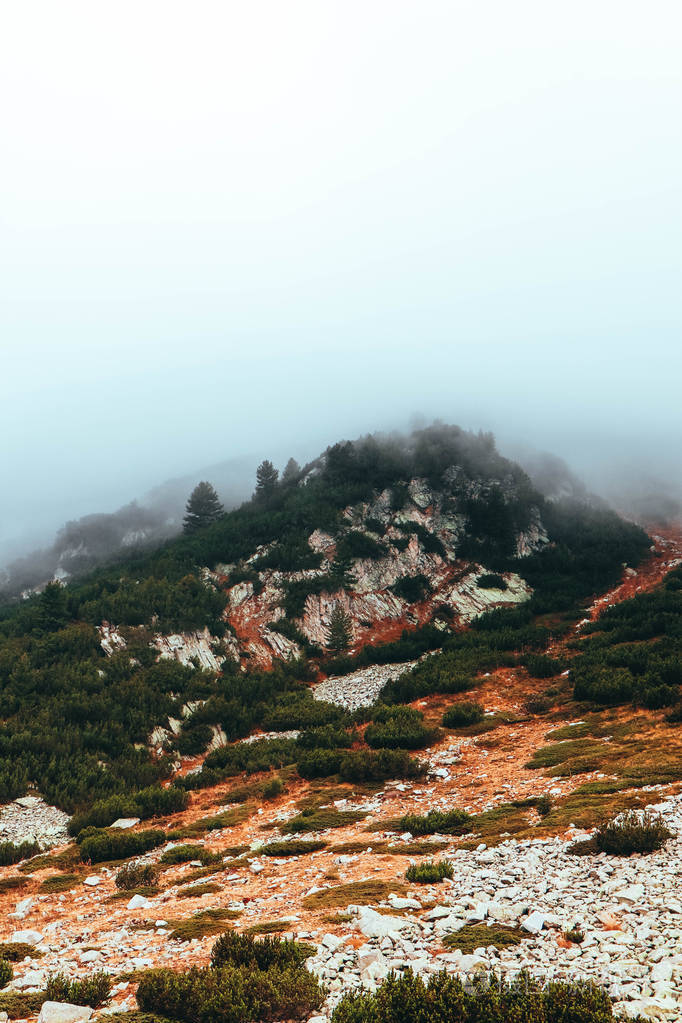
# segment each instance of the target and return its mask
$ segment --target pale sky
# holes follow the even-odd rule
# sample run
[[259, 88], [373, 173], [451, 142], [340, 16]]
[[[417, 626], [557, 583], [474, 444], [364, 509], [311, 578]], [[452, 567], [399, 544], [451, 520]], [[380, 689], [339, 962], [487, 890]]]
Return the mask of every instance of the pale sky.
[[593, 459], [660, 458], [679, 474], [681, 444], [682, 10], [677, 2], [452, 0], [263, 0], [208, 2], [3, 0], [0, 4], [0, 387], [3, 492], [0, 546], [91, 511], [110, 510], [164, 479], [238, 454], [309, 453], [343, 436], [406, 423], [416, 411], [555, 450], [580, 467]]

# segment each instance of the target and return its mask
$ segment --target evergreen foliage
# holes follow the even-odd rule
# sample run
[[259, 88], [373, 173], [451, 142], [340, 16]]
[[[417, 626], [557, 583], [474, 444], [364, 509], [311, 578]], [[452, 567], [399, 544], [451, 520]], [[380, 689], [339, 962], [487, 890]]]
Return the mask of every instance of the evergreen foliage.
[[265, 459], [258, 467], [256, 473], [256, 485], [254, 497], [258, 500], [265, 502], [272, 498], [276, 491], [278, 480], [278, 473], [271, 461]]
[[187, 502], [185, 516], [183, 520], [183, 528], [185, 533], [192, 533], [211, 525], [220, 519], [224, 513], [224, 509], [213, 486], [208, 481], [202, 481], [194, 488]]
[[345, 611], [342, 604], [337, 602], [334, 607], [330, 619], [327, 640], [327, 648], [337, 654], [347, 650], [352, 640], [352, 619]]

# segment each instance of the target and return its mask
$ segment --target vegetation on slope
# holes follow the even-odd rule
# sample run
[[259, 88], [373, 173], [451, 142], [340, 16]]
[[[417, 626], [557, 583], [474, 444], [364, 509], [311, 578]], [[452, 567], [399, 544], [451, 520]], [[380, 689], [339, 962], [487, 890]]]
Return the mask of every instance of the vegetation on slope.
[[[294, 708], [309, 712], [311, 728], [333, 723], [346, 733], [353, 723], [336, 710], [314, 708], [303, 687], [313, 674], [306, 661], [277, 665], [273, 672], [241, 672], [227, 661], [221, 675], [160, 660], [149, 644], [153, 634], [208, 627], [218, 637], [224, 632], [225, 591], [204, 579], [204, 566], [237, 565], [227, 582], [235, 582], [244, 571], [258, 583], [258, 565], [238, 566], [260, 546], [270, 545], [260, 561], [292, 570], [320, 561], [306, 543], [311, 531], [324, 528], [343, 541], [329, 575], [286, 586], [290, 613], [298, 609], [308, 587], [348, 585], [352, 557], [379, 557], [382, 543], [381, 523], [371, 522], [376, 539], [341, 525], [343, 508], [390, 489], [396, 510], [406, 501], [408, 480], [419, 476], [449, 496], [454, 511], [467, 517], [468, 533], [458, 554], [477, 558], [496, 571], [520, 571], [536, 589], [532, 601], [523, 610], [486, 616], [471, 632], [448, 637], [432, 626], [404, 634], [398, 642], [365, 649], [357, 658], [337, 657], [326, 666], [340, 671], [364, 663], [406, 660], [442, 644], [444, 654], [428, 659], [387, 689], [386, 703], [401, 703], [432, 691], [458, 692], [471, 686], [477, 674], [514, 659], [513, 651], [542, 652], [550, 633], [533, 615], [570, 607], [618, 579], [623, 561], [635, 562], [649, 543], [642, 531], [603, 511], [546, 504], [519, 467], [499, 456], [491, 436], [468, 434], [453, 426], [415, 432], [410, 438], [367, 439], [330, 448], [323, 459], [299, 473], [265, 473], [255, 499], [147, 555], [120, 562], [66, 587], [50, 584], [42, 595], [2, 610], [0, 628], [0, 801], [14, 798], [34, 784], [51, 801], [69, 810], [155, 786], [170, 776], [174, 748], [157, 757], [146, 746], [151, 728], [171, 716], [179, 718], [187, 701], [205, 701], [182, 734], [182, 750], [195, 753], [206, 745], [209, 725], [219, 724], [232, 741]], [[423, 726], [396, 718], [374, 722], [368, 735], [377, 751], [351, 750], [318, 734], [319, 746], [255, 744], [256, 748], [211, 754], [194, 784], [210, 784], [230, 774], [296, 763], [307, 777], [337, 774], [350, 780], [413, 776], [420, 766], [405, 750], [430, 741]], [[539, 512], [552, 540], [541, 552], [516, 559], [514, 538]], [[95, 627], [105, 620], [123, 628], [128, 647], [106, 658]], [[411, 525], [423, 547], [443, 553], [441, 540], [424, 528]]]

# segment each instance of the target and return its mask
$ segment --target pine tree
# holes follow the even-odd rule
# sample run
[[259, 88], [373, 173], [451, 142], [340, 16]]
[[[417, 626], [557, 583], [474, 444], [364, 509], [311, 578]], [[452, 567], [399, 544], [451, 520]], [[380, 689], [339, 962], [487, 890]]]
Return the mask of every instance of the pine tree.
[[186, 512], [183, 522], [184, 533], [192, 533], [213, 523], [224, 514], [224, 509], [213, 486], [208, 481], [202, 481], [193, 490], [186, 504]]
[[60, 582], [53, 581], [47, 584], [41, 595], [38, 615], [39, 627], [46, 632], [55, 631], [64, 627], [69, 620], [66, 593]]
[[282, 483], [292, 483], [298, 476], [300, 474], [301, 468], [298, 462], [293, 457], [288, 460], [282, 474]]
[[255, 498], [262, 500], [266, 500], [273, 495], [276, 488], [279, 474], [270, 460], [264, 460], [258, 467], [256, 473], [256, 481]]
[[348, 649], [352, 640], [352, 620], [348, 614], [344, 611], [343, 605], [337, 602], [332, 611], [328, 632], [327, 641], [327, 648], [333, 652], [340, 653]]

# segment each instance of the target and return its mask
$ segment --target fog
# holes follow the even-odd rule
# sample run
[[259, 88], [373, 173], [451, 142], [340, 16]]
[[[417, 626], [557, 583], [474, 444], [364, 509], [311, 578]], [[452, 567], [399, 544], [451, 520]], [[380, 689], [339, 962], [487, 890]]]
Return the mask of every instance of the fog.
[[554, 452], [594, 489], [631, 511], [634, 497], [679, 497], [682, 489], [681, 184], [682, 17], [677, 3], [579, 2], [562, 7], [541, 2], [335, 0], [103, 3], [30, 1], [5, 7], [0, 42], [0, 88], [4, 97], [0, 136], [0, 411], [3, 441], [0, 564], [49, 541], [67, 520], [116, 509], [172, 478], [187, 486], [216, 468], [223, 491], [237, 500], [249, 492], [259, 460], [305, 460], [341, 437], [407, 426], [414, 415], [495, 431], [503, 453]]

